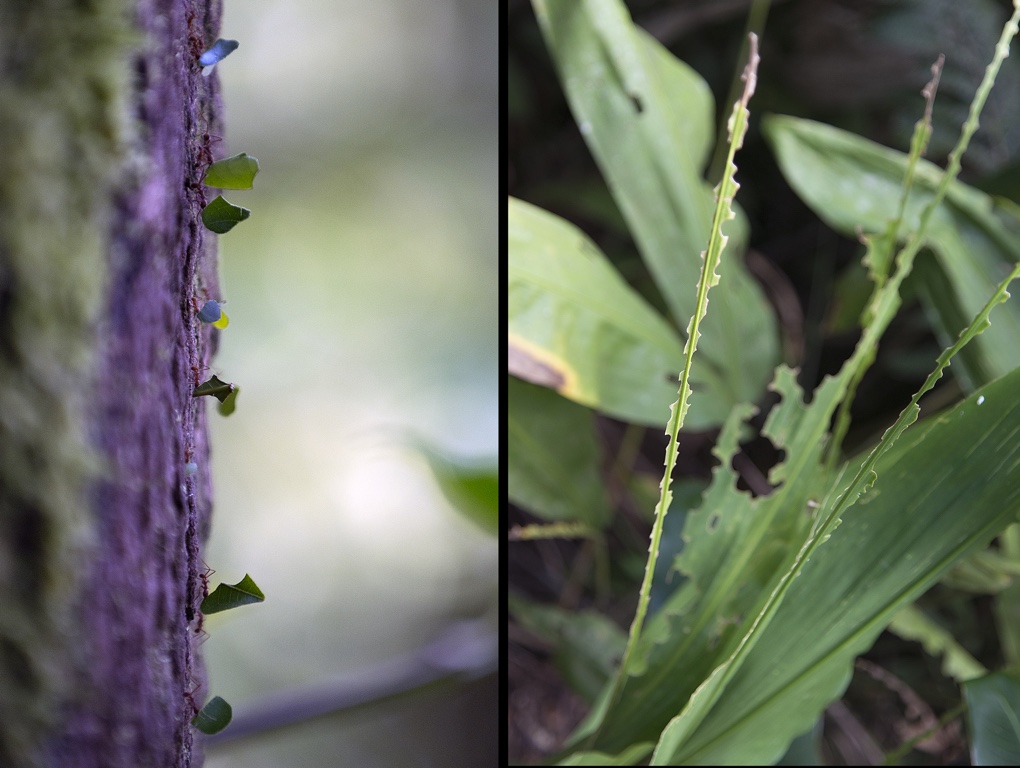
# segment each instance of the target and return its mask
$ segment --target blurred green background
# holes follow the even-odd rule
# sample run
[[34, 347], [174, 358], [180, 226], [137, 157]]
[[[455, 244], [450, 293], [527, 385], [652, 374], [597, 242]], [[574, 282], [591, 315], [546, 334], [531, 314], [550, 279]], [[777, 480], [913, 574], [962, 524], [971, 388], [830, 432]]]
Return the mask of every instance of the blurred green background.
[[[452, 455], [495, 463], [497, 439], [497, 4], [484, 0], [388, 0], [384, 2], [228, 0], [220, 35], [242, 43], [218, 68], [228, 124], [216, 158], [244, 151], [258, 158], [262, 168], [252, 191], [227, 192], [228, 199], [253, 211], [250, 219], [220, 239], [221, 286], [231, 324], [223, 333], [213, 371], [241, 386], [236, 414], [224, 419], [210, 405], [215, 509], [206, 562], [217, 571], [210, 582], [236, 582], [249, 572], [267, 595], [266, 603], [208, 617], [203, 647], [212, 694], [232, 702], [236, 717], [270, 692], [340, 679], [427, 643], [456, 621], [479, 620], [475, 627], [496, 629], [497, 541], [457, 515], [406, 438], [413, 435]], [[471, 683], [206, 749], [208, 766], [478, 766], [496, 763], [496, 680], [494, 674]]]

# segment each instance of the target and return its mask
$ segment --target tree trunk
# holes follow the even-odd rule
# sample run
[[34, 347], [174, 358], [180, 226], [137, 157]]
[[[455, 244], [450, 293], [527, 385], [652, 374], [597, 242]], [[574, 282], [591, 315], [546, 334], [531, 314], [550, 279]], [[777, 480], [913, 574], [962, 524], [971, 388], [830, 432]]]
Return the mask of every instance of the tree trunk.
[[[191, 396], [216, 348], [216, 331], [196, 318], [195, 302], [218, 297], [214, 238], [200, 223], [206, 194], [200, 180], [210, 159], [210, 134], [220, 133], [218, 79], [203, 77], [196, 58], [217, 38], [221, 10], [219, 0], [0, 0], [0, 766], [160, 767], [200, 765], [190, 721], [205, 694], [196, 641], [211, 493], [204, 399]], [[188, 462], [198, 463], [197, 475], [186, 474]]]

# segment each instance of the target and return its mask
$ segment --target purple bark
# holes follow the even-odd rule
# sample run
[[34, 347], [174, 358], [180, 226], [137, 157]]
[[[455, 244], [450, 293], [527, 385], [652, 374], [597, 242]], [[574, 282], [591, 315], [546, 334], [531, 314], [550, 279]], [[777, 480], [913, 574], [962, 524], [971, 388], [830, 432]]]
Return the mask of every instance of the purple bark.
[[[217, 76], [203, 77], [197, 59], [219, 32], [221, 5], [215, 0], [138, 0], [133, 20], [144, 37], [132, 56], [135, 153], [114, 192], [108, 255], [110, 274], [105, 311], [100, 319], [98, 377], [91, 405], [90, 435], [104, 462], [91, 494], [94, 522], [75, 619], [79, 636], [69, 639], [73, 668], [70, 691], [46, 751], [52, 765], [98, 768], [201, 765], [190, 720], [205, 698], [204, 673], [197, 651], [198, 606], [202, 598], [202, 547], [208, 531], [211, 500], [205, 411], [207, 398], [191, 397], [214, 353], [218, 331], [197, 321], [195, 302], [218, 297], [214, 235], [203, 228], [199, 214], [207, 199], [201, 181], [219, 128], [220, 102]], [[199, 473], [187, 478], [184, 464], [196, 461]]]

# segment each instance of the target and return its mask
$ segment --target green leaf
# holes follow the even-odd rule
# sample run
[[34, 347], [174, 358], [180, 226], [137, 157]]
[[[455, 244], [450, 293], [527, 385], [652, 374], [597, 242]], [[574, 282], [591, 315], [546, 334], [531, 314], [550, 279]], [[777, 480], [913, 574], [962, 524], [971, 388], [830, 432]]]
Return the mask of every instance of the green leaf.
[[[897, 208], [901, 183], [907, 164], [907, 155], [830, 126], [787, 116], [767, 116], [762, 123], [763, 132], [771, 144], [784, 175], [799, 196], [831, 227], [851, 236], [859, 226], [866, 232], [881, 233]], [[991, 197], [954, 180], [942, 206], [934, 212], [925, 241], [937, 257], [936, 266], [919, 259], [919, 276], [926, 288], [926, 307], [944, 344], [948, 344], [982, 306], [1006, 271], [1020, 259], [1020, 218], [1013, 207], [996, 206]], [[1020, 364], [1020, 305], [1011, 301], [991, 314], [992, 326], [960, 358], [967, 375], [961, 379], [971, 389], [1002, 375]], [[922, 207], [931, 199], [943, 171], [930, 162], [919, 162], [901, 236], [916, 228]], [[931, 274], [933, 265], [940, 274]]]
[[641, 760], [645, 759], [655, 746], [651, 743], [639, 743], [624, 749], [619, 755], [615, 756], [602, 752], [578, 752], [555, 764], [561, 766], [628, 766], [637, 765]]
[[595, 611], [567, 611], [557, 607], [542, 605], [510, 593], [508, 597], [508, 608], [520, 625], [549, 645], [553, 655], [553, 662], [571, 688], [589, 702], [593, 700], [613, 672], [624, 650], [627, 637], [617, 624], [607, 617]]
[[[701, 254], [708, 242], [714, 204], [713, 188], [702, 177], [714, 136], [715, 110], [709, 88], [697, 74], [631, 21], [623, 4], [615, 0], [596, 0], [574, 3], [535, 0], [534, 5], [541, 29], [558, 69], [565, 94], [582, 133], [671, 312], [675, 327], [685, 328], [696, 308], [696, 288], [701, 268]], [[730, 240], [725, 279], [716, 289], [703, 327], [702, 368], [712, 368], [716, 400], [734, 403], [759, 400], [779, 355], [777, 322], [759, 286], [750, 278], [741, 259], [746, 243], [746, 223], [741, 215], [724, 229]], [[688, 428], [720, 424], [729, 408], [705, 410], [694, 399]]]
[[240, 222], [249, 218], [250, 210], [231, 204], [220, 195], [208, 204], [202, 211], [201, 215], [204, 225], [210, 230], [216, 233], [221, 234], [228, 232]]
[[[735, 105], [728, 123], [729, 141], [724, 172], [716, 191], [716, 204], [708, 247], [705, 252], [698, 287], [696, 310], [688, 326], [684, 365], [680, 380], [678, 400], [671, 405], [671, 416], [666, 429], [669, 440], [666, 451], [664, 475], [660, 484], [661, 493], [656, 509], [647, 564], [636, 611], [630, 628], [627, 646], [607, 699], [610, 710], [619, 699], [622, 686], [636, 656], [635, 651], [641, 635], [650, 599], [652, 583], [659, 553], [665, 517], [672, 501], [671, 482], [678, 455], [678, 437], [689, 406], [693, 360], [701, 334], [699, 329], [707, 311], [709, 290], [720, 282], [718, 270], [727, 239], [722, 233], [723, 223], [733, 218], [732, 204], [738, 188], [735, 178], [737, 168], [734, 162], [735, 154], [742, 146], [749, 116], [748, 103], [755, 90], [759, 57], [757, 50], [757, 37], [752, 32], [749, 36], [749, 59], [741, 78], [745, 83], [742, 95]], [[746, 412], [745, 405], [736, 407], [732, 413]]]
[[510, 501], [549, 521], [578, 520], [599, 528], [604, 527], [611, 518], [599, 470], [600, 458], [592, 412], [545, 388], [529, 384], [512, 377], [507, 378], [507, 488]]
[[[1020, 381], [1020, 368], [946, 413], [894, 439], [917, 414], [916, 397], [866, 462], [854, 462], [836, 478], [825, 472], [820, 460], [831, 416], [848, 383], [893, 314], [895, 293], [909, 264], [900, 259], [895, 276], [883, 288], [873, 323], [838, 376], [824, 380], [808, 407], [790, 369], [780, 366], [773, 388], [782, 398], [766, 419], [762, 432], [788, 455], [767, 477], [778, 489], [771, 496], [752, 498], [735, 490], [736, 478], [730, 463], [737, 446], [740, 422], [751, 410], [735, 410], [723, 428], [715, 453], [721, 459], [699, 511], [688, 516], [684, 548], [673, 565], [689, 578], [649, 624], [617, 707], [606, 715], [592, 747], [613, 751], [662, 731], [652, 764], [669, 761], [720, 764], [776, 760], [794, 736], [807, 730], [827, 703], [837, 697], [848, 682], [853, 656], [867, 648], [897, 610], [929, 587], [959, 558], [988, 542], [1020, 509], [1020, 445], [1011, 437], [1020, 426], [1020, 405], [1010, 394]], [[1005, 295], [1004, 282], [954, 347], [940, 356], [939, 365], [917, 396], [930, 388], [954, 351], [985, 326], [987, 315]], [[878, 472], [879, 481], [865, 499], [850, 507]], [[593, 730], [593, 719], [575, 731], [574, 742]], [[972, 446], [962, 459], [953, 446]]]
[[1004, 670], [963, 684], [964, 697], [968, 705], [967, 716], [970, 733], [971, 761], [973, 765], [1020, 765], [1020, 676]]
[[200, 610], [205, 614], [212, 614], [245, 605], [262, 602], [266, 599], [262, 592], [247, 573], [244, 578], [235, 585], [219, 584], [201, 603]]
[[220, 732], [230, 724], [232, 717], [232, 707], [220, 697], [216, 696], [211, 699], [191, 721], [201, 732], [210, 735]]
[[943, 674], [961, 683], [986, 674], [987, 670], [963, 648], [952, 634], [926, 615], [917, 605], [908, 605], [901, 609], [895, 616], [889, 626], [890, 631], [905, 639], [919, 641], [930, 656], [943, 656], [942, 670]]
[[498, 529], [499, 503], [499, 472], [494, 460], [479, 462], [453, 459], [419, 440], [415, 440], [414, 444], [427, 461], [440, 488], [450, 504], [464, 516], [490, 534], [495, 534]]
[[826, 705], [841, 694], [850, 678], [853, 657], [869, 646], [897, 611], [938, 580], [954, 562], [987, 543], [1020, 512], [1020, 402], [1013, 396], [1020, 381], [1019, 367], [955, 407], [906, 431], [919, 415], [918, 399], [932, 388], [958, 350], [987, 327], [989, 314], [1007, 297], [1006, 287], [1020, 272], [1017, 266], [989, 291], [981, 307], [877, 446], [866, 456], [833, 473], [822, 460], [833, 413], [874, 353], [900, 302], [899, 291], [928, 232], [926, 228], [953, 178], [1020, 16], [1019, 6], [1004, 30], [947, 170], [931, 202], [904, 230], [915, 230], [897, 258], [870, 262], [877, 277], [888, 263], [896, 269], [879, 284], [867, 309], [869, 321], [853, 353], [836, 376], [824, 378], [808, 405], [791, 369], [780, 365], [771, 388], [780, 398], [761, 430], [786, 457], [766, 478], [777, 490], [767, 497], [752, 498], [737, 491], [732, 464], [742, 422], [753, 410], [736, 408], [724, 424], [715, 453], [720, 460], [699, 511], [687, 516], [683, 547], [673, 564], [687, 579], [648, 625], [633, 663], [622, 665], [626, 680], [617, 707], [605, 691], [570, 741], [611, 753], [659, 737], [650, 764], [769, 764], [780, 757], [793, 737], [811, 728]]
[[[672, 327], [626, 283], [601, 252], [580, 230], [558, 217], [522, 201], [510, 198], [508, 205], [508, 370], [517, 377], [554, 389], [566, 398], [625, 420], [645, 424], [661, 424], [669, 412], [669, 404], [676, 399], [677, 379], [683, 359], [682, 342]], [[696, 370], [691, 424], [706, 427], [724, 416], [732, 405], [732, 395], [707, 365]]]
[[[746, 660], [694, 734], [673, 757], [676, 762], [734, 764], [767, 761], [780, 755], [790, 737], [807, 729], [821, 710], [843, 691], [851, 676], [853, 657], [866, 650], [899, 609], [913, 601], [940, 578], [958, 557], [982, 547], [1020, 512], [1020, 446], [1014, 438], [1020, 426], [1020, 404], [1013, 395], [1020, 383], [1020, 368], [934, 419], [928, 430], [909, 430], [877, 467], [878, 479], [872, 491], [846, 513], [843, 521], [794, 579], [774, 619], [768, 623]], [[968, 453], [961, 455], [959, 445], [968, 445]]]
[[257, 158], [248, 155], [243, 152], [237, 155], [214, 162], [208, 168], [206, 172], [204, 182], [207, 186], [225, 189], [252, 189], [254, 178], [260, 170]]
[[235, 411], [237, 398], [240, 390], [240, 387], [231, 384], [231, 391], [222, 399], [218, 409], [219, 413], [223, 416], [229, 416]]
[[236, 386], [230, 383], [224, 382], [214, 375], [209, 379], [201, 384], [193, 391], [193, 397], [208, 396], [213, 396], [223, 403], [237, 390]]

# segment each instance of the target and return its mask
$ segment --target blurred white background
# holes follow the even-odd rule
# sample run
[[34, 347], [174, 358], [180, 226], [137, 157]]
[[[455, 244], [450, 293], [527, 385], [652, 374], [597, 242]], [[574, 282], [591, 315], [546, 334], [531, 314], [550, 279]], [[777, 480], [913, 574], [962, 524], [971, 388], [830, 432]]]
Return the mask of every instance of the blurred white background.
[[[385, 0], [381, 2], [226, 0], [221, 37], [240, 40], [240, 48], [217, 66], [226, 106], [227, 135], [215, 149], [217, 158], [244, 151], [258, 158], [262, 168], [253, 190], [224, 193], [231, 202], [252, 209], [251, 218], [220, 239], [220, 275], [230, 326], [223, 331], [213, 372], [241, 386], [235, 415], [223, 419], [211, 407], [215, 511], [206, 562], [217, 571], [210, 582], [235, 582], [249, 572], [267, 595], [266, 603], [208, 617], [204, 650], [212, 694], [232, 702], [237, 716], [268, 693], [344, 676], [426, 644], [457, 620], [481, 618], [496, 631], [497, 541], [457, 516], [404, 438], [413, 434], [456, 456], [495, 458], [497, 450], [497, 157], [498, 4], [483, 0]], [[494, 675], [473, 683], [208, 749], [208, 768], [279, 766], [476, 766], [496, 764], [497, 705]]]

